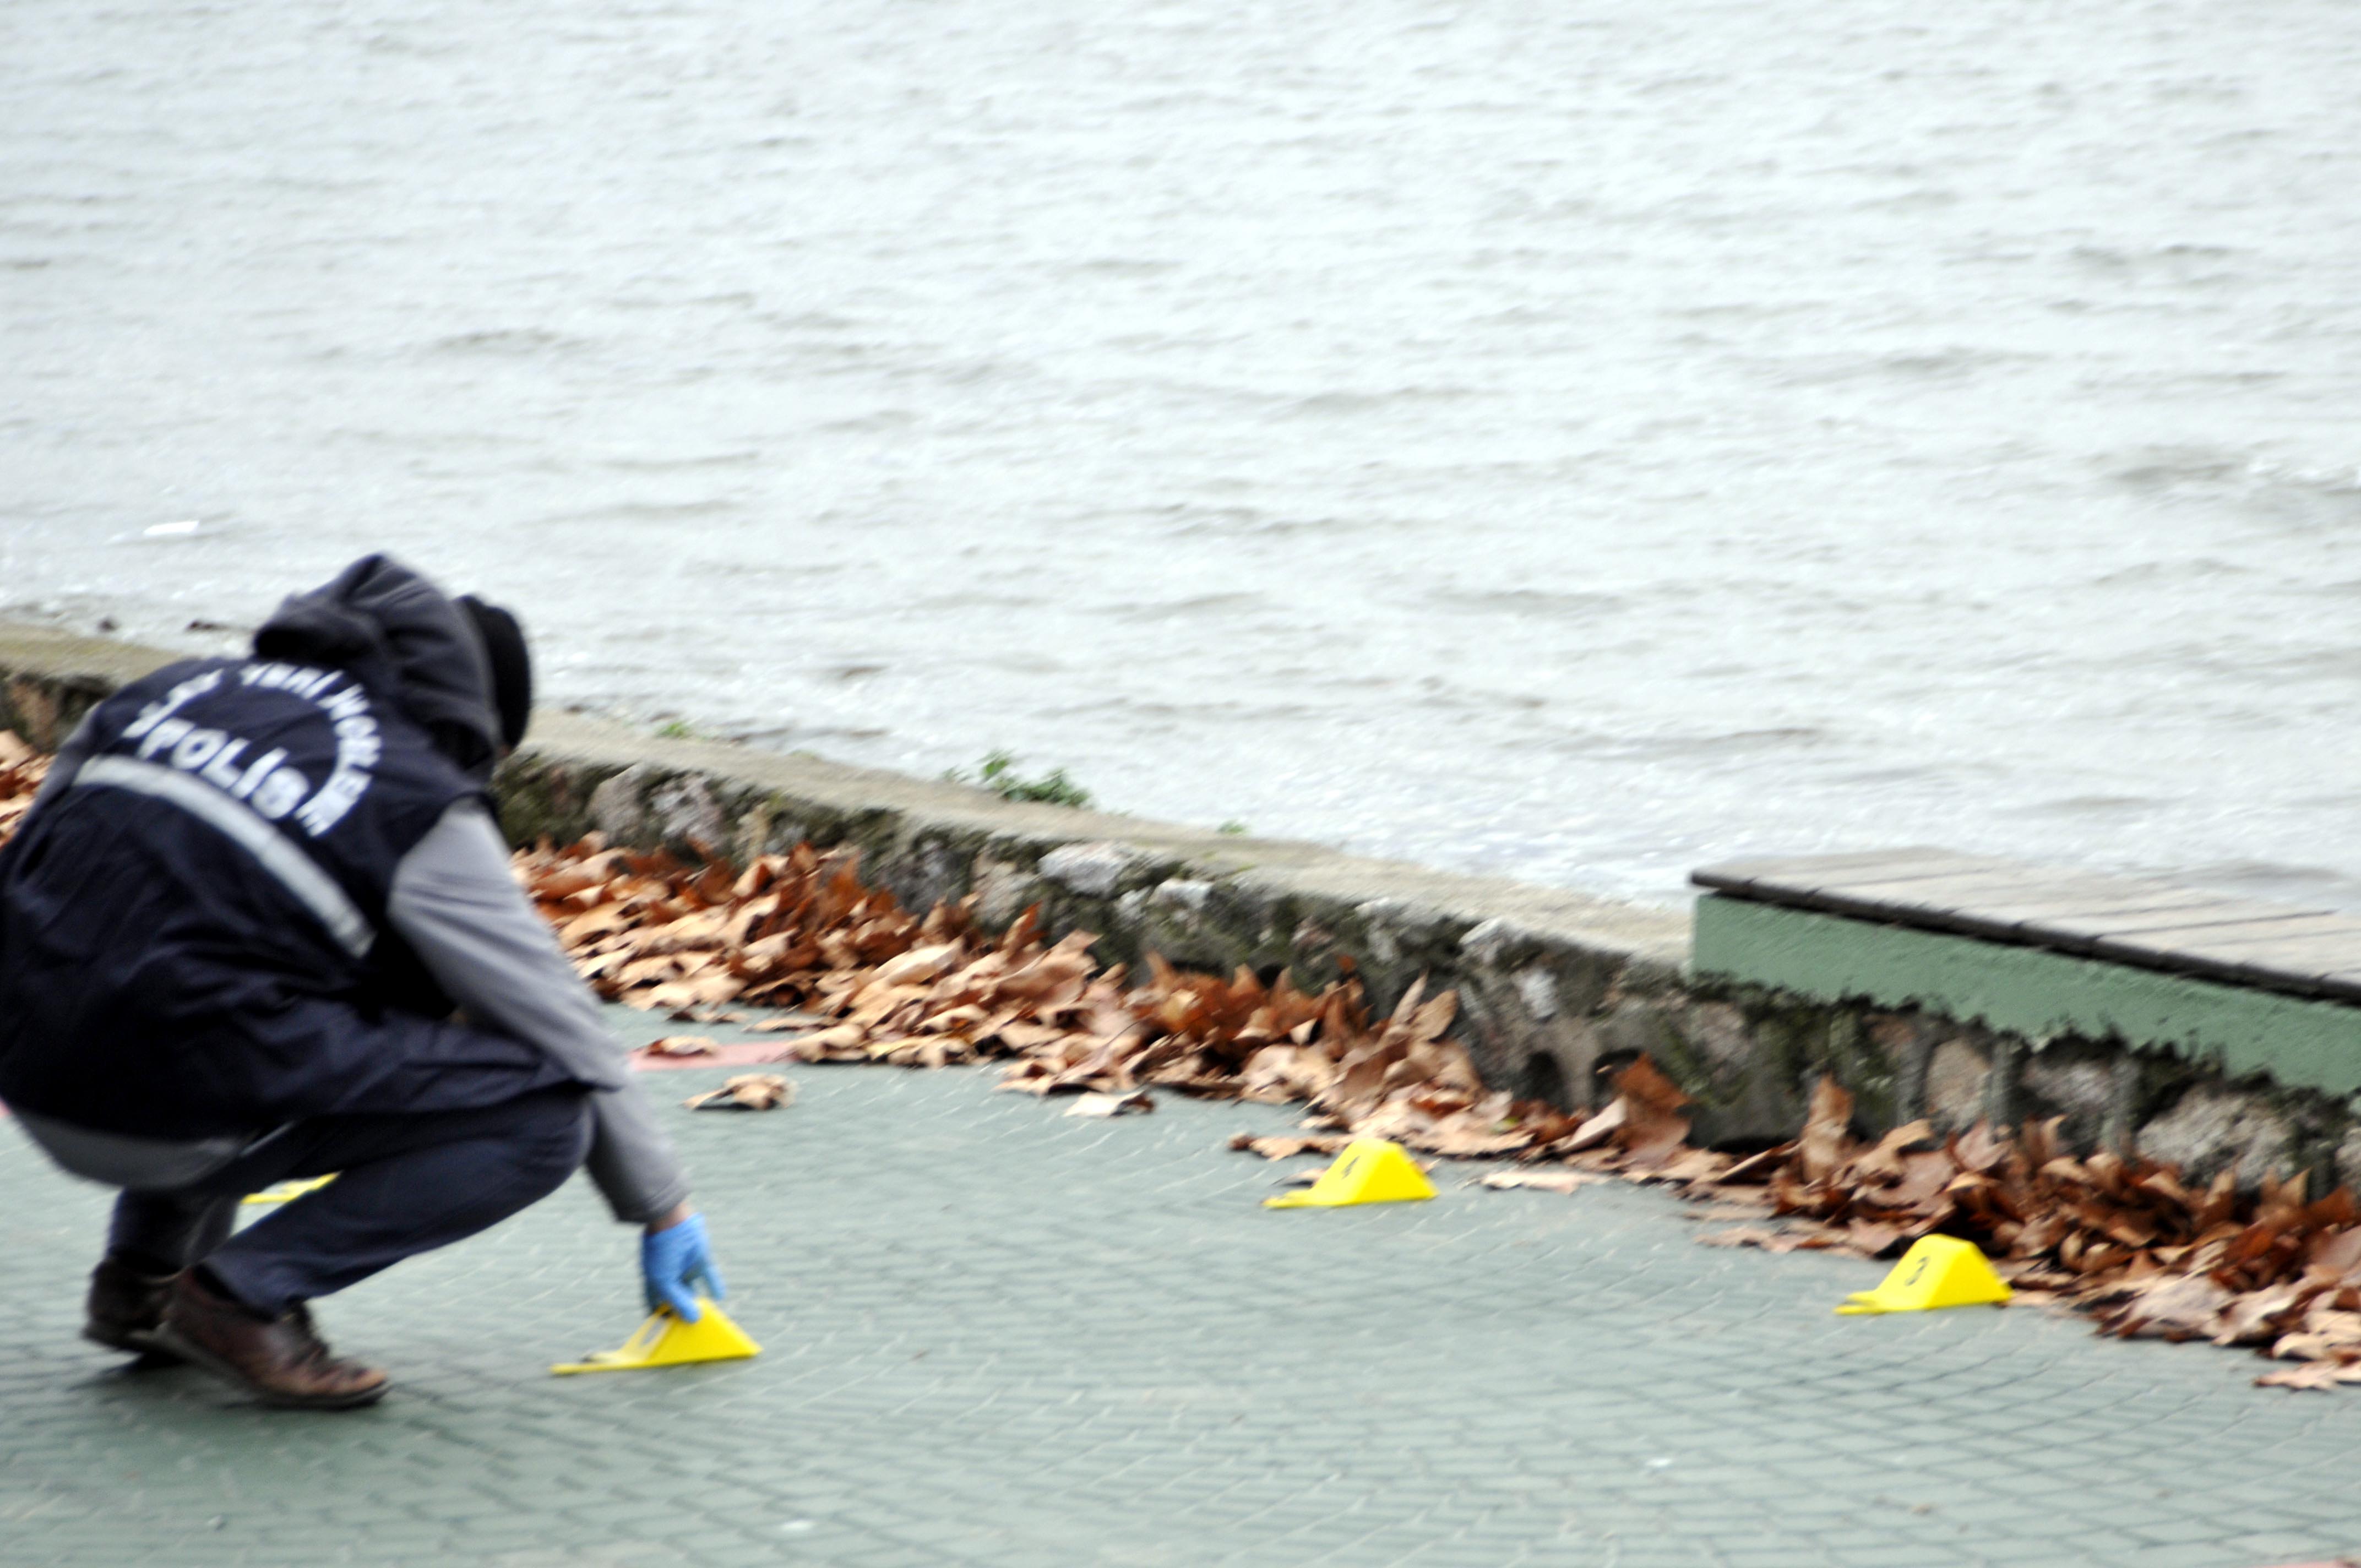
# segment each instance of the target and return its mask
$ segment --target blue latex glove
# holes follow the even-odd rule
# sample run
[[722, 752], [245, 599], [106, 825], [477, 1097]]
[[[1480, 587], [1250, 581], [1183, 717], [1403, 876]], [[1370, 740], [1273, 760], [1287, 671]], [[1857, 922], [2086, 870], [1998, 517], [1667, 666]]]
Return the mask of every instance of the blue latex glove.
[[694, 1213], [673, 1226], [642, 1235], [641, 1255], [646, 1299], [651, 1310], [668, 1306], [685, 1321], [699, 1321], [703, 1312], [697, 1300], [697, 1287], [715, 1300], [726, 1299], [726, 1288], [713, 1262], [703, 1216]]

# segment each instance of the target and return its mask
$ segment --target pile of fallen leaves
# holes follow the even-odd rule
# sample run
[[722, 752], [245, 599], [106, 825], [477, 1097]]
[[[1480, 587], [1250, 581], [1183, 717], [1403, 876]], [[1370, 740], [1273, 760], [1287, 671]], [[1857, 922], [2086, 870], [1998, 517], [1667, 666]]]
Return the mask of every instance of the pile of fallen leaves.
[[1824, 1080], [1796, 1140], [1742, 1158], [1690, 1146], [1686, 1095], [1643, 1058], [1622, 1070], [1606, 1109], [1585, 1117], [1484, 1088], [1465, 1047], [1449, 1036], [1457, 998], [1413, 988], [1385, 1019], [1373, 1019], [1353, 978], [1314, 994], [1241, 970], [1230, 978], [1180, 971], [1151, 954], [1138, 981], [1092, 960], [1087, 933], [1046, 944], [1033, 911], [994, 938], [976, 929], [972, 899], [916, 916], [860, 879], [854, 855], [798, 848], [742, 871], [603, 848], [596, 839], [519, 855], [518, 871], [590, 981], [605, 996], [686, 1018], [733, 1017], [720, 1009], [743, 1002], [794, 1009], [753, 1026], [800, 1029], [781, 1058], [926, 1066], [1011, 1058], [1002, 1087], [1042, 1094], [1089, 1093], [1096, 1106], [1142, 1107], [1141, 1088], [1307, 1106], [1296, 1135], [1236, 1137], [1232, 1146], [1273, 1157], [1334, 1151], [1353, 1136], [1383, 1136], [1432, 1155], [1520, 1160], [1484, 1184], [1567, 1190], [1603, 1179], [1666, 1183], [1709, 1205], [1705, 1217], [1758, 1221], [1699, 1235], [1707, 1243], [1889, 1257], [1919, 1236], [1939, 1233], [1975, 1241], [2026, 1301], [2062, 1300], [2098, 1314], [2104, 1332], [2252, 1346], [2301, 1365], [2259, 1380], [2312, 1388], [2361, 1378], [2361, 1211], [2348, 1190], [2307, 1202], [2301, 1178], [2242, 1195], [2228, 1174], [2196, 1191], [2170, 1166], [2103, 1153], [2078, 1159], [2064, 1151], [2056, 1119], [2009, 1135], [1983, 1125], [1947, 1137], [1922, 1120], [1865, 1143], [1850, 1135], [1851, 1097]]
[[2306, 1177], [2264, 1179], [2256, 1193], [2242, 1193], [2228, 1170], [2200, 1190], [2184, 1184], [2173, 1165], [2104, 1152], [2076, 1158], [2062, 1146], [2059, 1117], [2029, 1123], [2013, 1136], [1983, 1124], [1947, 1136], [1917, 1120], [1867, 1144], [1850, 1137], [1851, 1098], [1831, 1080], [1822, 1080], [1800, 1138], [1750, 1163], [1755, 1168], [1692, 1185], [1697, 1196], [1730, 1197], [1733, 1178], [1757, 1177], [1763, 1207], [1792, 1221], [1776, 1231], [1750, 1226], [1699, 1238], [1726, 1245], [1826, 1247], [1876, 1257], [1938, 1232], [1976, 1242], [2026, 1299], [2064, 1299], [2097, 1314], [2103, 1332], [2257, 1347], [2273, 1357], [2306, 1364], [2263, 1376], [2257, 1381], [2301, 1388], [2361, 1380], [2361, 1205], [2348, 1188], [2308, 1201]]
[[0, 730], [0, 844], [11, 837], [23, 815], [28, 810], [49, 767], [49, 757], [37, 751], [12, 731]]
[[[1446, 1038], [1457, 1007], [1451, 992], [1427, 1000], [1416, 986], [1384, 1021], [1372, 1021], [1355, 979], [1309, 995], [1283, 978], [1268, 988], [1245, 969], [1230, 979], [1182, 972], [1151, 955], [1142, 983], [1127, 987], [1126, 967], [1098, 965], [1086, 932], [1048, 944], [1033, 910], [995, 936], [975, 928], [972, 900], [938, 905], [921, 919], [860, 879], [856, 854], [811, 849], [758, 858], [741, 873], [720, 863], [686, 866], [666, 853], [607, 850], [595, 839], [519, 853], [517, 872], [586, 978], [603, 997], [696, 1022], [745, 1018], [728, 1010], [745, 1003], [789, 1009], [751, 1026], [801, 1031], [778, 1055], [808, 1061], [865, 1060], [923, 1067], [1012, 1058], [1003, 1087], [1032, 1092], [1128, 1094], [1151, 1084], [1201, 1096], [1311, 1102], [1321, 1125], [1314, 1136], [1285, 1141], [1300, 1149], [1332, 1149], [1348, 1135], [1384, 1135], [1432, 1153], [1467, 1156], [1528, 1153], [1580, 1124], [1545, 1105], [1485, 1091], [1464, 1046]], [[699, 1056], [707, 1047], [693, 1036], [650, 1047], [658, 1056]]]
[[[691, 1015], [728, 1002], [794, 1006], [827, 978], [847, 975], [902, 955], [913, 946], [922, 927], [887, 894], [861, 883], [851, 856], [821, 856], [805, 844], [788, 855], [763, 856], [740, 873], [719, 862], [686, 868], [667, 853], [604, 849], [594, 837], [567, 849], [520, 852], [513, 862], [521, 880], [585, 976], [603, 998]], [[938, 922], [947, 927], [953, 916], [942, 910]]]

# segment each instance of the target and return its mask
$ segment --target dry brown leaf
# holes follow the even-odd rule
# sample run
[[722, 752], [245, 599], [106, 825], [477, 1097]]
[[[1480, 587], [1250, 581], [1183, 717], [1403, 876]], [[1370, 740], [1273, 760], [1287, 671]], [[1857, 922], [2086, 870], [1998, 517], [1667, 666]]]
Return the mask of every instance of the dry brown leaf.
[[1730, 1157], [1712, 1150], [1683, 1147], [1673, 1157], [1647, 1173], [1655, 1180], [1673, 1183], [1717, 1183], [1729, 1170], [1733, 1163]]
[[2305, 1260], [2308, 1266], [2330, 1270], [2339, 1274], [2349, 1274], [2361, 1269], [2361, 1226], [2348, 1226], [2323, 1232], [2314, 1236], [2306, 1248]]
[[2317, 1308], [2306, 1313], [2301, 1328], [2278, 1339], [2270, 1347], [2269, 1354], [2276, 1358], [2309, 1360], [2361, 1356], [2361, 1312]]
[[1879, 1202], [1891, 1207], [1924, 1212], [1931, 1218], [1948, 1213], [1953, 1205], [1943, 1196], [1960, 1170], [1949, 1153], [1938, 1150], [1903, 1154], [1900, 1157], [1901, 1176], [1879, 1195]]
[[1992, 1172], [2004, 1162], [2011, 1151], [2011, 1145], [1997, 1134], [1988, 1122], [1979, 1121], [1967, 1132], [1951, 1139], [1949, 1146], [1954, 1157], [1965, 1169], [1981, 1174]]
[[1626, 1116], [1615, 1137], [1634, 1170], [1659, 1170], [1688, 1153], [1689, 1119], [1678, 1113], [1678, 1107], [1686, 1103], [1686, 1097], [1671, 1085], [1644, 1056], [1618, 1078], [1619, 1102], [1626, 1106]]
[[2257, 1387], [2278, 1387], [2299, 1390], [2326, 1390], [2340, 1384], [2361, 1382], [2361, 1363], [2315, 1362], [2264, 1373], [2253, 1379]]
[[1351, 1139], [1345, 1135], [1277, 1135], [1260, 1136], [1241, 1133], [1233, 1136], [1228, 1146], [1231, 1149], [1254, 1153], [1269, 1159], [1284, 1159], [1306, 1154], [1334, 1155]]
[[2176, 1341], [2212, 1336], [2218, 1332], [2223, 1310], [2233, 1294], [2211, 1277], [2201, 1276], [2164, 1276], [2153, 1282], [2135, 1288], [2127, 1299], [2108, 1312], [2103, 1321], [2107, 1331], [2122, 1337], [2155, 1337]]
[[1850, 1141], [1849, 1129], [1853, 1098], [1831, 1075], [1824, 1074], [1815, 1087], [1804, 1128], [1798, 1141], [1798, 1161], [1804, 1180], [1815, 1184], [1826, 1182], [1843, 1166]]
[[773, 1014], [747, 1025], [748, 1031], [753, 1033], [779, 1032], [815, 1026], [826, 1022], [820, 1014], [794, 1011], [785, 1011]]
[[691, 1110], [771, 1110], [793, 1105], [796, 1096], [795, 1085], [784, 1077], [773, 1074], [742, 1074], [730, 1077], [721, 1087], [682, 1102]]
[[1900, 1183], [1909, 1172], [1905, 1161], [1906, 1149], [1932, 1140], [1932, 1124], [1919, 1119], [1890, 1131], [1875, 1146], [1852, 1159], [1850, 1173], [1857, 1179], [1873, 1184], [1889, 1186]]
[[1457, 1157], [1482, 1157], [1516, 1153], [1530, 1146], [1531, 1135], [1505, 1124], [1482, 1112], [1472, 1110], [1450, 1114], [1425, 1127], [1405, 1133], [1406, 1139], [1422, 1150]]
[[1791, 1143], [1780, 1145], [1737, 1160], [1718, 1180], [1723, 1186], [1766, 1181], [1770, 1174], [1786, 1163], [1795, 1153], [1796, 1146]]
[[[1742, 1202], [1729, 1202], [1717, 1201], [1696, 1212], [1683, 1214], [1683, 1218], [1700, 1223], [1712, 1223], [1729, 1221], [1752, 1221], [1762, 1217], [1762, 1208], [1758, 1205]], [[1718, 1191], [1712, 1194], [1718, 1201], [1727, 1195]]]
[[1604, 1110], [1585, 1122], [1571, 1135], [1552, 1146], [1552, 1152], [1563, 1155], [1578, 1152], [1608, 1143], [1627, 1123], [1630, 1113], [1628, 1102], [1619, 1097]]
[[1091, 1092], [1082, 1095], [1064, 1113], [1067, 1116], [1109, 1118], [1128, 1113], [1151, 1113], [1156, 1108], [1152, 1097], [1143, 1090], [1126, 1093]]
[[1897, 1247], [1900, 1242], [1912, 1233], [1904, 1225], [1855, 1218], [1846, 1228], [1846, 1240], [1865, 1256], [1875, 1257], [1883, 1255]]
[[1539, 1190], [1569, 1195], [1581, 1187], [1609, 1179], [1604, 1177], [1565, 1169], [1544, 1170], [1525, 1169], [1489, 1172], [1479, 1178], [1472, 1184], [1496, 1190]]
[[2213, 1342], [2219, 1345], [2265, 1343], [2277, 1338], [2276, 1321], [2299, 1307], [2304, 1288], [2298, 1282], [2236, 1296], [2221, 1311]]

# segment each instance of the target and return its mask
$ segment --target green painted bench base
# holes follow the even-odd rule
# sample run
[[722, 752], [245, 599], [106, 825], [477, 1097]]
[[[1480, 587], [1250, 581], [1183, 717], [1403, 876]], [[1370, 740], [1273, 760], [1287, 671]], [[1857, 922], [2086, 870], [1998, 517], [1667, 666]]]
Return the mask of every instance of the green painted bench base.
[[1699, 980], [1727, 980], [1780, 989], [1827, 1003], [1863, 1000], [1889, 1009], [1920, 1008], [2039, 1042], [2064, 1037], [2120, 1041], [2135, 1050], [2164, 1050], [2237, 1078], [2264, 1072], [2282, 1085], [2344, 1096], [2361, 1091], [2361, 1007], [2253, 990], [2082, 958], [1715, 894], [1700, 898], [1696, 908], [1694, 969]]

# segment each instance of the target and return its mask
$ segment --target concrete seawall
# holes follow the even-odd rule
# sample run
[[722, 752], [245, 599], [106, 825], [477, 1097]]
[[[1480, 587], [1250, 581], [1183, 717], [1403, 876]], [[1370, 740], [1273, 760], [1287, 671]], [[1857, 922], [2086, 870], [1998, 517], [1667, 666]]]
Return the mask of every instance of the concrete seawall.
[[[1382, 1009], [1420, 977], [1461, 992], [1464, 1036], [1488, 1084], [1575, 1108], [1596, 1105], [1604, 1072], [1645, 1051], [1697, 1097], [1697, 1135], [1721, 1143], [1779, 1139], [1796, 1131], [1813, 1081], [1830, 1072], [1855, 1092], [1864, 1133], [1925, 1114], [1943, 1127], [2060, 1114], [2078, 1146], [2136, 1147], [2204, 1175], [2229, 1167], [2251, 1182], [2268, 1171], [2309, 1168], [2323, 1179], [2361, 1176], [2361, 1123], [2346, 1098], [2277, 1084], [2267, 1071], [2231, 1083], [2213, 1065], [2102, 1040], [2027, 1038], [1943, 1015], [1700, 979], [1691, 972], [1689, 916], [1508, 881], [1347, 856], [1310, 843], [1241, 838], [1115, 815], [1008, 801], [971, 787], [713, 742], [657, 738], [582, 715], [545, 711], [496, 783], [505, 823], [514, 842], [600, 831], [616, 842], [744, 857], [805, 840], [861, 850], [864, 874], [915, 907], [974, 893], [985, 924], [996, 927], [1038, 903], [1053, 931], [1095, 930], [1103, 958], [1131, 961], [1151, 949], [1181, 965], [1227, 971], [1240, 964], [1315, 987], [1352, 968]], [[32, 628], [0, 626], [0, 724], [49, 749], [108, 691], [173, 657], [152, 649]]]

